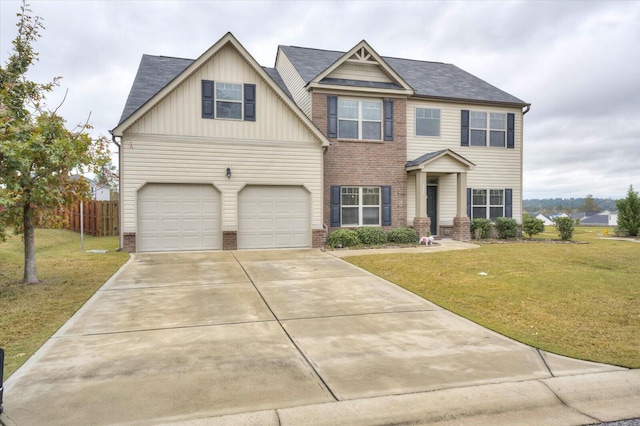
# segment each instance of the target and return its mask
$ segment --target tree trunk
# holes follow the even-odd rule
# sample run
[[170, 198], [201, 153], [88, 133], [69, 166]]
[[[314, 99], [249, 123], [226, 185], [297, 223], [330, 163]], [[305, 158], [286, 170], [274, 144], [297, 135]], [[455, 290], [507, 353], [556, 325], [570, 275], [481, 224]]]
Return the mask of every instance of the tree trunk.
[[38, 283], [36, 268], [35, 243], [35, 227], [33, 217], [34, 214], [33, 209], [27, 201], [23, 209], [24, 239], [24, 271], [23, 284], [34, 284]]

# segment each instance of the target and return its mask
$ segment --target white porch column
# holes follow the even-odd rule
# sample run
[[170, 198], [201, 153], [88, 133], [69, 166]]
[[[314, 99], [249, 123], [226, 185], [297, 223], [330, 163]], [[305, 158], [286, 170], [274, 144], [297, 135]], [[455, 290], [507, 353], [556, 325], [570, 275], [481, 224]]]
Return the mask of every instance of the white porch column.
[[457, 174], [457, 217], [467, 217], [467, 172], [461, 172]]
[[417, 171], [415, 175], [415, 182], [416, 186], [415, 190], [416, 202], [415, 213], [415, 217], [421, 218], [422, 217], [427, 217], [426, 205], [427, 201], [426, 191], [427, 179], [427, 172]]

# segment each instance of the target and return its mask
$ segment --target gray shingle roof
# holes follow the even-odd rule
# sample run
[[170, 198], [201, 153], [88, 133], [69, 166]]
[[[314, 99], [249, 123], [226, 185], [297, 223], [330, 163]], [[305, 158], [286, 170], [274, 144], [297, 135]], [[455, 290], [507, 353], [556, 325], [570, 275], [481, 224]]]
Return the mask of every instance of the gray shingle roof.
[[411, 167], [416, 166], [428, 160], [437, 156], [446, 151], [447, 150], [442, 150], [434, 152], [428, 153], [427, 153], [413, 160], [409, 161], [405, 164], [405, 167]]
[[[510, 94], [505, 92], [461, 69], [451, 64], [387, 57], [383, 57], [387, 64], [413, 88], [417, 96], [476, 101], [504, 103], [525, 106], [526, 102]], [[306, 83], [308, 83], [342, 56], [346, 52], [331, 51], [289, 46], [279, 46], [283, 51]]]
[[276, 83], [285, 93], [289, 98], [293, 100], [293, 98], [291, 94], [285, 84], [284, 81], [277, 70], [274, 68], [262, 67]]
[[153, 56], [144, 54], [142, 58], [124, 109], [118, 124], [122, 123], [125, 120], [143, 105], [191, 64], [195, 60], [160, 56]]

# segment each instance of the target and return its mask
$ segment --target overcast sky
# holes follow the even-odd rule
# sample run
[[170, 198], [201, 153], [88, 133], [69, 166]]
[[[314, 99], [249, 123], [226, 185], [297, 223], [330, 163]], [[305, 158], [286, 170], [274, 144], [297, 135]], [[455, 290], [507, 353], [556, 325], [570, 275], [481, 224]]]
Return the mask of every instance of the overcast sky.
[[[533, 105], [525, 117], [524, 198], [583, 197], [590, 193], [596, 197], [623, 198], [630, 184], [640, 190], [640, 1], [519, 1], [403, 2], [369, 1], [346, 2], [168, 1], [31, 1], [32, 13], [43, 18], [46, 29], [35, 46], [41, 57], [30, 76], [41, 83], [62, 75], [61, 87], [49, 98], [49, 106], [55, 107], [68, 88], [67, 99], [59, 111], [71, 127], [85, 120], [90, 112], [94, 136], [105, 135], [117, 124], [143, 53], [195, 59], [230, 30], [261, 65], [273, 67], [278, 44], [347, 51], [364, 38], [380, 55], [452, 63]], [[3, 67], [11, 51], [20, 2], [0, 0], [0, 57]]]

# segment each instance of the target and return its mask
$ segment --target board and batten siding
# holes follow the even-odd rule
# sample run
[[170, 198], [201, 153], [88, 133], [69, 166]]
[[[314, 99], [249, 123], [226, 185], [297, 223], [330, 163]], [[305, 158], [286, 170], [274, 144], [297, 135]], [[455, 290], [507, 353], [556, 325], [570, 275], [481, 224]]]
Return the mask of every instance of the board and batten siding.
[[[318, 141], [305, 125], [267, 83], [240, 55], [233, 46], [229, 45], [224, 47], [180, 85], [127, 129], [128, 133], [176, 135], [236, 139], [259, 139], [273, 141]], [[211, 80], [224, 83], [241, 84], [249, 83], [256, 85], [256, 122], [226, 119], [202, 119], [202, 101], [201, 84], [202, 80]]]
[[295, 102], [308, 117], [311, 117], [311, 96], [306, 88], [306, 84], [284, 52], [279, 50], [275, 67], [285, 83]]
[[[318, 142], [307, 143], [268, 141], [246, 141], [175, 137], [166, 137], [137, 135], [123, 138], [124, 161], [123, 168], [123, 232], [136, 232], [137, 202], [137, 191], [146, 183], [193, 183], [212, 184], [220, 191], [222, 199], [222, 230], [237, 230], [238, 193], [246, 185], [302, 185], [311, 193], [311, 222], [313, 230], [322, 228], [322, 150]], [[231, 168], [232, 178], [227, 180], [226, 167]]]
[[[511, 188], [513, 192], [513, 217], [520, 221], [522, 213], [522, 174], [523, 136], [522, 127], [523, 119], [522, 110], [517, 107], [487, 106], [471, 104], [460, 104], [430, 101], [422, 101], [413, 99], [408, 101], [407, 110], [407, 161], [413, 160], [426, 153], [438, 151], [444, 149], [450, 149], [475, 164], [475, 168], [468, 173], [467, 180], [467, 186], [472, 188], [489, 189], [498, 189]], [[460, 145], [461, 122], [461, 110], [509, 113], [515, 113], [515, 127], [514, 131], [515, 143], [514, 150], [500, 147], [464, 147]], [[441, 128], [439, 137], [416, 136], [415, 127], [415, 107], [440, 109], [441, 115]], [[438, 193], [439, 201], [439, 217], [448, 221], [450, 217], [455, 216], [455, 197], [452, 206], [442, 205], [448, 195], [449, 189], [442, 188], [444, 177], [440, 177]], [[453, 178], [451, 183], [447, 184], [455, 194], [455, 174], [446, 180]], [[415, 199], [408, 212], [408, 218], [413, 219], [412, 215], [415, 211]], [[408, 192], [408, 202], [414, 196], [414, 192]], [[448, 210], [452, 214], [445, 214]], [[448, 224], [441, 221], [440, 224]]]
[[380, 66], [371, 64], [362, 64], [345, 62], [333, 71], [327, 75], [327, 78], [331, 78], [352, 80], [389, 83], [394, 82], [388, 75], [383, 72]]

